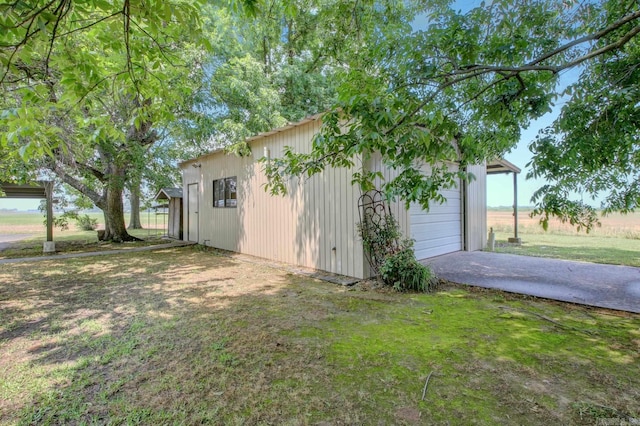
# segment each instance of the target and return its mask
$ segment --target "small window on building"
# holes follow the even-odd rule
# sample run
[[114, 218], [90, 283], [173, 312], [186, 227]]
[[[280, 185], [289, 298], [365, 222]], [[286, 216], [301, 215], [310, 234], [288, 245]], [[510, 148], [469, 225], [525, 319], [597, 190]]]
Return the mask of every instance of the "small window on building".
[[213, 207], [237, 207], [237, 176], [226, 178], [213, 181]]

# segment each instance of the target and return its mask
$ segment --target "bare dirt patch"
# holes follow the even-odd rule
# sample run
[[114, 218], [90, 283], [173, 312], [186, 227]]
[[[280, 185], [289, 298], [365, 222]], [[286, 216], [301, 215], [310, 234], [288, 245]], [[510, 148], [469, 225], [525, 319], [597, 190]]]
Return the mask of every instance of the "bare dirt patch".
[[[578, 417], [595, 425], [599, 412], [587, 408], [605, 405], [621, 415], [636, 415], [639, 385], [637, 342], [640, 336], [640, 321], [637, 316], [615, 317], [598, 310], [589, 310], [486, 291], [468, 291], [444, 284], [440, 293], [429, 295], [392, 293], [369, 282], [350, 288], [322, 282], [256, 262], [245, 262], [208, 249], [190, 247], [153, 252], [0, 266], [0, 365], [4, 374], [0, 386], [0, 424], [130, 424], [532, 424], [572, 424]], [[558, 327], [533, 315], [517, 315], [518, 311], [533, 311], [576, 328], [589, 330], [589, 335]], [[424, 402], [420, 397], [428, 372], [434, 371]]]

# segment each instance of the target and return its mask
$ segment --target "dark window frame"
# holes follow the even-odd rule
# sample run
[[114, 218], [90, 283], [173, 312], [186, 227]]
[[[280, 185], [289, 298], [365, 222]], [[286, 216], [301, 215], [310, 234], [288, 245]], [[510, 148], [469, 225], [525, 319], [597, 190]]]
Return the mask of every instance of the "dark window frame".
[[237, 175], [225, 178], [213, 180], [213, 208], [233, 208], [237, 207]]

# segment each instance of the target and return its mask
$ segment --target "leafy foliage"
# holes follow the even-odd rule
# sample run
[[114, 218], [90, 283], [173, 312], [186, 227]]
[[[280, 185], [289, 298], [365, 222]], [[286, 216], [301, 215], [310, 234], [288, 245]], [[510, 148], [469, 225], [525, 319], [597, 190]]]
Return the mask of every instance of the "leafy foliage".
[[422, 264], [417, 261], [412, 247], [414, 242], [406, 239], [401, 250], [386, 257], [380, 269], [382, 279], [385, 284], [391, 286], [398, 291], [412, 291], [427, 292], [435, 290], [437, 282], [430, 268]]
[[[588, 229], [597, 223], [597, 215], [594, 208], [584, 203], [585, 198], [593, 199], [602, 194], [607, 194], [601, 207], [606, 214], [615, 211], [626, 213], [634, 211], [640, 204], [640, 163], [638, 125], [640, 121], [640, 88], [637, 84], [640, 80], [640, 41], [635, 36], [619, 50], [605, 54], [583, 71], [579, 79], [566, 90], [566, 95], [570, 97], [557, 120], [550, 126], [542, 131], [530, 146], [534, 156], [530, 176], [544, 179], [550, 182], [535, 193], [533, 199], [536, 203], [535, 214], [543, 214], [543, 225], [551, 214], [580, 227]], [[624, 2], [610, 2], [595, 9], [608, 24], [615, 16], [615, 10], [607, 10], [613, 6], [624, 7]], [[601, 47], [625, 36], [633, 28], [630, 24], [597, 42], [596, 47]]]
[[370, 213], [367, 213], [362, 221], [358, 225], [358, 232], [362, 240], [364, 249], [374, 274], [380, 274], [380, 270], [387, 257], [401, 250], [402, 246], [401, 242], [402, 238], [402, 233], [398, 224], [393, 215], [389, 213], [381, 217], [377, 217]]
[[363, 243], [363, 246], [373, 272], [381, 279], [384, 284], [392, 287], [398, 291], [432, 291], [435, 287], [436, 281], [431, 270], [417, 261], [413, 249], [413, 240], [404, 239], [399, 226], [393, 215], [389, 213], [381, 217], [370, 214], [365, 215], [363, 221], [358, 224], [358, 231]]
[[[340, 78], [338, 102], [323, 118], [323, 129], [316, 139], [311, 153], [286, 152], [282, 159], [273, 161], [266, 171], [271, 181], [269, 189], [274, 193], [282, 193], [289, 175], [313, 175], [326, 167], [351, 167], [366, 159], [373, 153], [381, 153], [385, 166], [403, 171], [397, 177], [383, 184], [381, 189], [392, 197], [420, 203], [426, 208], [438, 195], [439, 189], [452, 187], [457, 178], [469, 179], [464, 170], [466, 165], [479, 164], [503, 155], [518, 142], [522, 128], [549, 111], [558, 93], [558, 75], [566, 70], [579, 67], [592, 82], [610, 68], [611, 80], [623, 87], [626, 80], [632, 87], [621, 90], [619, 100], [631, 99], [621, 115], [605, 114], [612, 124], [621, 119], [626, 122], [621, 128], [634, 128], [636, 57], [628, 52], [636, 49], [640, 9], [636, 1], [610, 0], [599, 4], [555, 1], [521, 2], [498, 0], [464, 11], [456, 10], [450, 2], [433, 1], [417, 3], [375, 2], [375, 7], [359, 9], [358, 43], [353, 43]], [[357, 182], [365, 190], [371, 188], [378, 175], [361, 173]], [[626, 175], [604, 175], [601, 184], [607, 188], [615, 187]], [[541, 209], [550, 214], [573, 215], [568, 210], [570, 203]], [[630, 207], [629, 197], [620, 197], [621, 202], [612, 204], [616, 210]], [[606, 111], [596, 103], [599, 92], [588, 89], [596, 111]], [[460, 163], [460, 171], [452, 170], [444, 165], [448, 162]], [[633, 147], [637, 139], [628, 139], [619, 145]], [[576, 163], [559, 159], [569, 169]], [[621, 67], [620, 57], [627, 57], [627, 66]], [[590, 148], [582, 144], [579, 153]], [[418, 20], [424, 29], [416, 30]]]
[[[124, 227], [122, 193], [129, 179], [138, 180], [144, 167], [148, 148], [159, 140], [161, 127], [173, 119], [190, 98], [199, 75], [203, 42], [197, 3], [177, 1], [91, 1], [80, 3], [62, 0], [50, 2], [15, 3], [0, 5], [4, 18], [0, 23], [0, 62], [2, 66], [0, 82], [2, 114], [0, 124], [0, 152], [12, 165], [2, 170], [3, 178], [10, 180], [34, 179], [42, 170], [47, 170], [86, 196], [105, 212], [106, 238], [121, 241], [131, 239]], [[27, 174], [16, 163], [26, 163]]]
[[79, 214], [76, 218], [76, 223], [79, 228], [84, 231], [92, 231], [96, 229], [97, 229], [98, 224], [98, 220], [95, 218], [90, 217], [90, 216], [86, 214], [81, 216]]

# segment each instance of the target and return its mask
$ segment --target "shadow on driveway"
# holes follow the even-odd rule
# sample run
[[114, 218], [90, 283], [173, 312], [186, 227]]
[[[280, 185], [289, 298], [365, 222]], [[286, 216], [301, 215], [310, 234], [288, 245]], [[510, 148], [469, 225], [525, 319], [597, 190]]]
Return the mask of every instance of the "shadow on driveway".
[[638, 313], [640, 313], [640, 268], [600, 264], [485, 252], [457, 252], [421, 261], [426, 265], [430, 265], [436, 275], [451, 282], [489, 288], [561, 301]]

